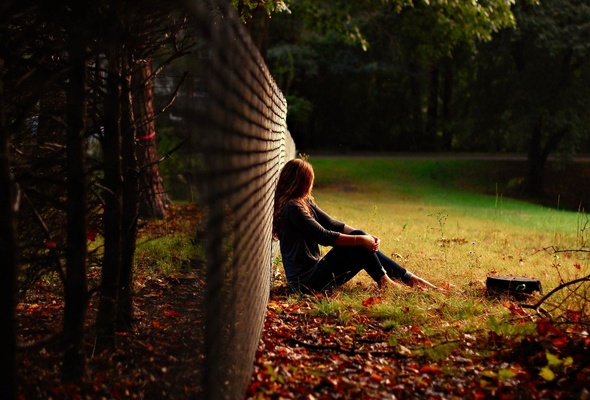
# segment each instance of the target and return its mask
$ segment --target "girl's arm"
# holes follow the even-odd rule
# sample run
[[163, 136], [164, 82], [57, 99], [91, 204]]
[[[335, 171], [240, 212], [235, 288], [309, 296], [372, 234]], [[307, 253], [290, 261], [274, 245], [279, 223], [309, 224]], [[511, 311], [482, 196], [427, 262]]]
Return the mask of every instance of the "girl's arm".
[[362, 246], [374, 252], [379, 251], [380, 239], [374, 236], [366, 234], [367, 235], [350, 235], [349, 233], [356, 230], [356, 228], [335, 220], [322, 210], [318, 206], [314, 204], [314, 210], [320, 221], [325, 225], [330, 225], [334, 229], [338, 229], [339, 224], [341, 228], [341, 232], [335, 242], [336, 245], [353, 246]]
[[350, 233], [352, 231], [356, 230], [356, 228], [350, 226], [346, 224], [345, 223], [343, 230], [342, 234], [343, 233], [347, 234]]
[[362, 246], [374, 252], [379, 251], [380, 240], [376, 237], [367, 234], [363, 235], [351, 235], [345, 232], [350, 232], [356, 229], [347, 229], [347, 227], [352, 228], [345, 225], [344, 232], [339, 235], [335, 242], [336, 245], [347, 246]]

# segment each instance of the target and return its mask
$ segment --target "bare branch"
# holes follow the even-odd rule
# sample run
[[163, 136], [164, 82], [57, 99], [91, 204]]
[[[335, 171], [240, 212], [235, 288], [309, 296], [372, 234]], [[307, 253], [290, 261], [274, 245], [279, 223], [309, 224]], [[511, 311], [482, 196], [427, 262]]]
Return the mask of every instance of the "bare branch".
[[151, 122], [155, 120], [170, 107], [171, 107], [177, 97], [181, 87], [188, 75], [188, 72], [185, 72], [180, 79], [176, 86], [167, 103], [150, 117], [142, 121], [138, 126], [140, 127], [146, 125]]
[[550, 297], [554, 294], [563, 289], [570, 286], [580, 283], [590, 281], [590, 275], [570, 281], [562, 284], [553, 289], [533, 305], [522, 303], [519, 305], [524, 308], [534, 309], [536, 310]]

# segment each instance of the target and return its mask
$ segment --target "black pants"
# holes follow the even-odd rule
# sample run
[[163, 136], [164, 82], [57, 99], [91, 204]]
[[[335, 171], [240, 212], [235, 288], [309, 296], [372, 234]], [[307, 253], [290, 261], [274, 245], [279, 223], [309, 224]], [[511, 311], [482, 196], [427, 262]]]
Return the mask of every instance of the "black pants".
[[[376, 281], [386, 274], [393, 279], [398, 279], [408, 283], [412, 276], [412, 274], [381, 252], [373, 252], [362, 246], [334, 246], [314, 267], [312, 272], [306, 276], [305, 281], [294, 282], [290, 283], [301, 292], [320, 291], [327, 290], [345, 283], [351, 279], [363, 269]], [[358, 230], [348, 233], [352, 235], [365, 235], [365, 232]]]

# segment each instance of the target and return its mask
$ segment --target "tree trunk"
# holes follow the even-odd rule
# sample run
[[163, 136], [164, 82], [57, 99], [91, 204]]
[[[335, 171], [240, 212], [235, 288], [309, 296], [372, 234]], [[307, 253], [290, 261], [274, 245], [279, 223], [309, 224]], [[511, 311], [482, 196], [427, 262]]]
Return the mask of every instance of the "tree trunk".
[[409, 78], [410, 86], [410, 111], [411, 125], [413, 129], [412, 135], [407, 141], [407, 148], [414, 150], [418, 148], [422, 142], [424, 135], [424, 128], [422, 114], [422, 101], [421, 78], [421, 69], [417, 62], [411, 61], [410, 64]]
[[264, 11], [260, 10], [252, 13], [252, 17], [246, 20], [246, 28], [250, 34], [255, 45], [263, 56], [266, 56], [268, 45], [269, 36], [270, 30], [270, 16]]
[[85, 373], [86, 365], [86, 360], [84, 348], [84, 324], [87, 310], [88, 290], [86, 271], [87, 248], [86, 243], [87, 214], [87, 194], [85, 168], [85, 158], [84, 135], [86, 127], [85, 113], [86, 109], [86, 74], [85, 45], [79, 36], [71, 34], [72, 43], [68, 52], [71, 69], [68, 75], [67, 89], [67, 168], [67, 242], [65, 292], [64, 323], [63, 329], [65, 346], [62, 374], [63, 382], [80, 382]]
[[[0, 373], [0, 392], [6, 400], [16, 399], [16, 333], [15, 310], [17, 258], [16, 223], [15, 209], [17, 205], [15, 201], [14, 190], [15, 186], [12, 180], [9, 162], [8, 125], [5, 116], [4, 87], [0, 79], [0, 260], [2, 260], [2, 267], [0, 267], [0, 324], [2, 328], [4, 337], [0, 344], [0, 370], [4, 372]], [[0, 58], [0, 71], [3, 66], [3, 60]]]
[[106, 346], [114, 346], [115, 340], [118, 288], [121, 262], [122, 182], [121, 155], [121, 68], [118, 56], [113, 54], [109, 59], [109, 66], [107, 82], [107, 92], [105, 98], [105, 114], [103, 147], [104, 161], [104, 199], [105, 203], [103, 216], [104, 234], [104, 251], [100, 297], [100, 301], [96, 320], [97, 342], [96, 348], [101, 350]]
[[[550, 154], [556, 150], [563, 138], [567, 135], [569, 127], [566, 127], [557, 132], [545, 132], [544, 116], [540, 116], [538, 124], [534, 127], [529, 145], [528, 158], [528, 178], [526, 182], [527, 195], [534, 197], [542, 197], [546, 194], [544, 188], [546, 164]], [[546, 137], [544, 144], [543, 137]]]
[[443, 67], [443, 83], [441, 100], [442, 102], [442, 142], [441, 149], [447, 151], [452, 150], [453, 144], [453, 132], [451, 128], [452, 120], [452, 103], [453, 99], [454, 77], [453, 64], [451, 58], [446, 58]]
[[48, 142], [54, 142], [56, 139], [56, 135], [60, 132], [62, 128], [59, 123], [55, 118], [55, 116], [60, 114], [63, 110], [63, 99], [56, 99], [57, 94], [53, 92], [46, 93], [39, 100], [39, 114], [37, 128], [35, 135], [35, 139], [39, 145], [44, 145]]
[[423, 148], [429, 150], [433, 150], [438, 147], [437, 143], [438, 139], [438, 126], [439, 82], [440, 72], [436, 61], [433, 61], [430, 67], [429, 74], [429, 82], [427, 118], [426, 136], [426, 140], [423, 144]]
[[133, 105], [135, 118], [138, 122], [137, 129], [137, 157], [140, 170], [140, 201], [139, 212], [141, 216], [151, 218], [166, 219], [166, 208], [171, 202], [164, 189], [163, 180], [160, 176], [156, 142], [156, 133], [153, 103], [153, 84], [151, 62], [148, 58], [133, 76], [133, 85], [135, 92]]
[[526, 185], [527, 194], [534, 197], [540, 196], [544, 193], [543, 186], [545, 163], [546, 159], [543, 158], [542, 146], [543, 126], [542, 117], [533, 128], [531, 139], [529, 144], [528, 159], [528, 177]]
[[532, 197], [538, 198], [544, 196], [544, 183], [545, 169], [546, 159], [541, 154], [537, 153], [529, 152], [528, 157], [528, 177], [526, 186], [527, 194]]
[[122, 130], [123, 134], [122, 141], [122, 165], [124, 177], [123, 196], [122, 241], [121, 271], [119, 285], [119, 294], [117, 324], [119, 329], [128, 330], [132, 327], [133, 315], [133, 270], [136, 245], [138, 210], [138, 179], [137, 160], [135, 150], [136, 135], [133, 123], [133, 112], [131, 96], [131, 81], [129, 76], [123, 83], [122, 98]]

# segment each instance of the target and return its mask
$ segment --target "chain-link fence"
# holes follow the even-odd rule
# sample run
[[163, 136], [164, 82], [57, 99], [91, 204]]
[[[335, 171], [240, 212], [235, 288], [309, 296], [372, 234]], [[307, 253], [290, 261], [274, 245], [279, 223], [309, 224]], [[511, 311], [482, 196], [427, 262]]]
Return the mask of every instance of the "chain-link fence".
[[204, 351], [205, 355], [204, 386], [204, 399], [237, 399], [243, 397], [250, 378], [256, 349], [262, 332], [270, 288], [273, 257], [272, 216], [275, 184], [282, 164], [295, 155], [295, 146], [286, 127], [287, 104], [245, 28], [228, 2], [212, 0], [194, 0], [187, 3], [202, 33], [204, 40], [198, 53], [199, 88], [189, 106], [194, 112], [189, 114], [187, 126], [199, 161], [195, 163], [195, 176], [200, 186], [200, 201], [207, 211], [206, 235], [207, 255], [206, 291], [204, 300], [205, 326]]

